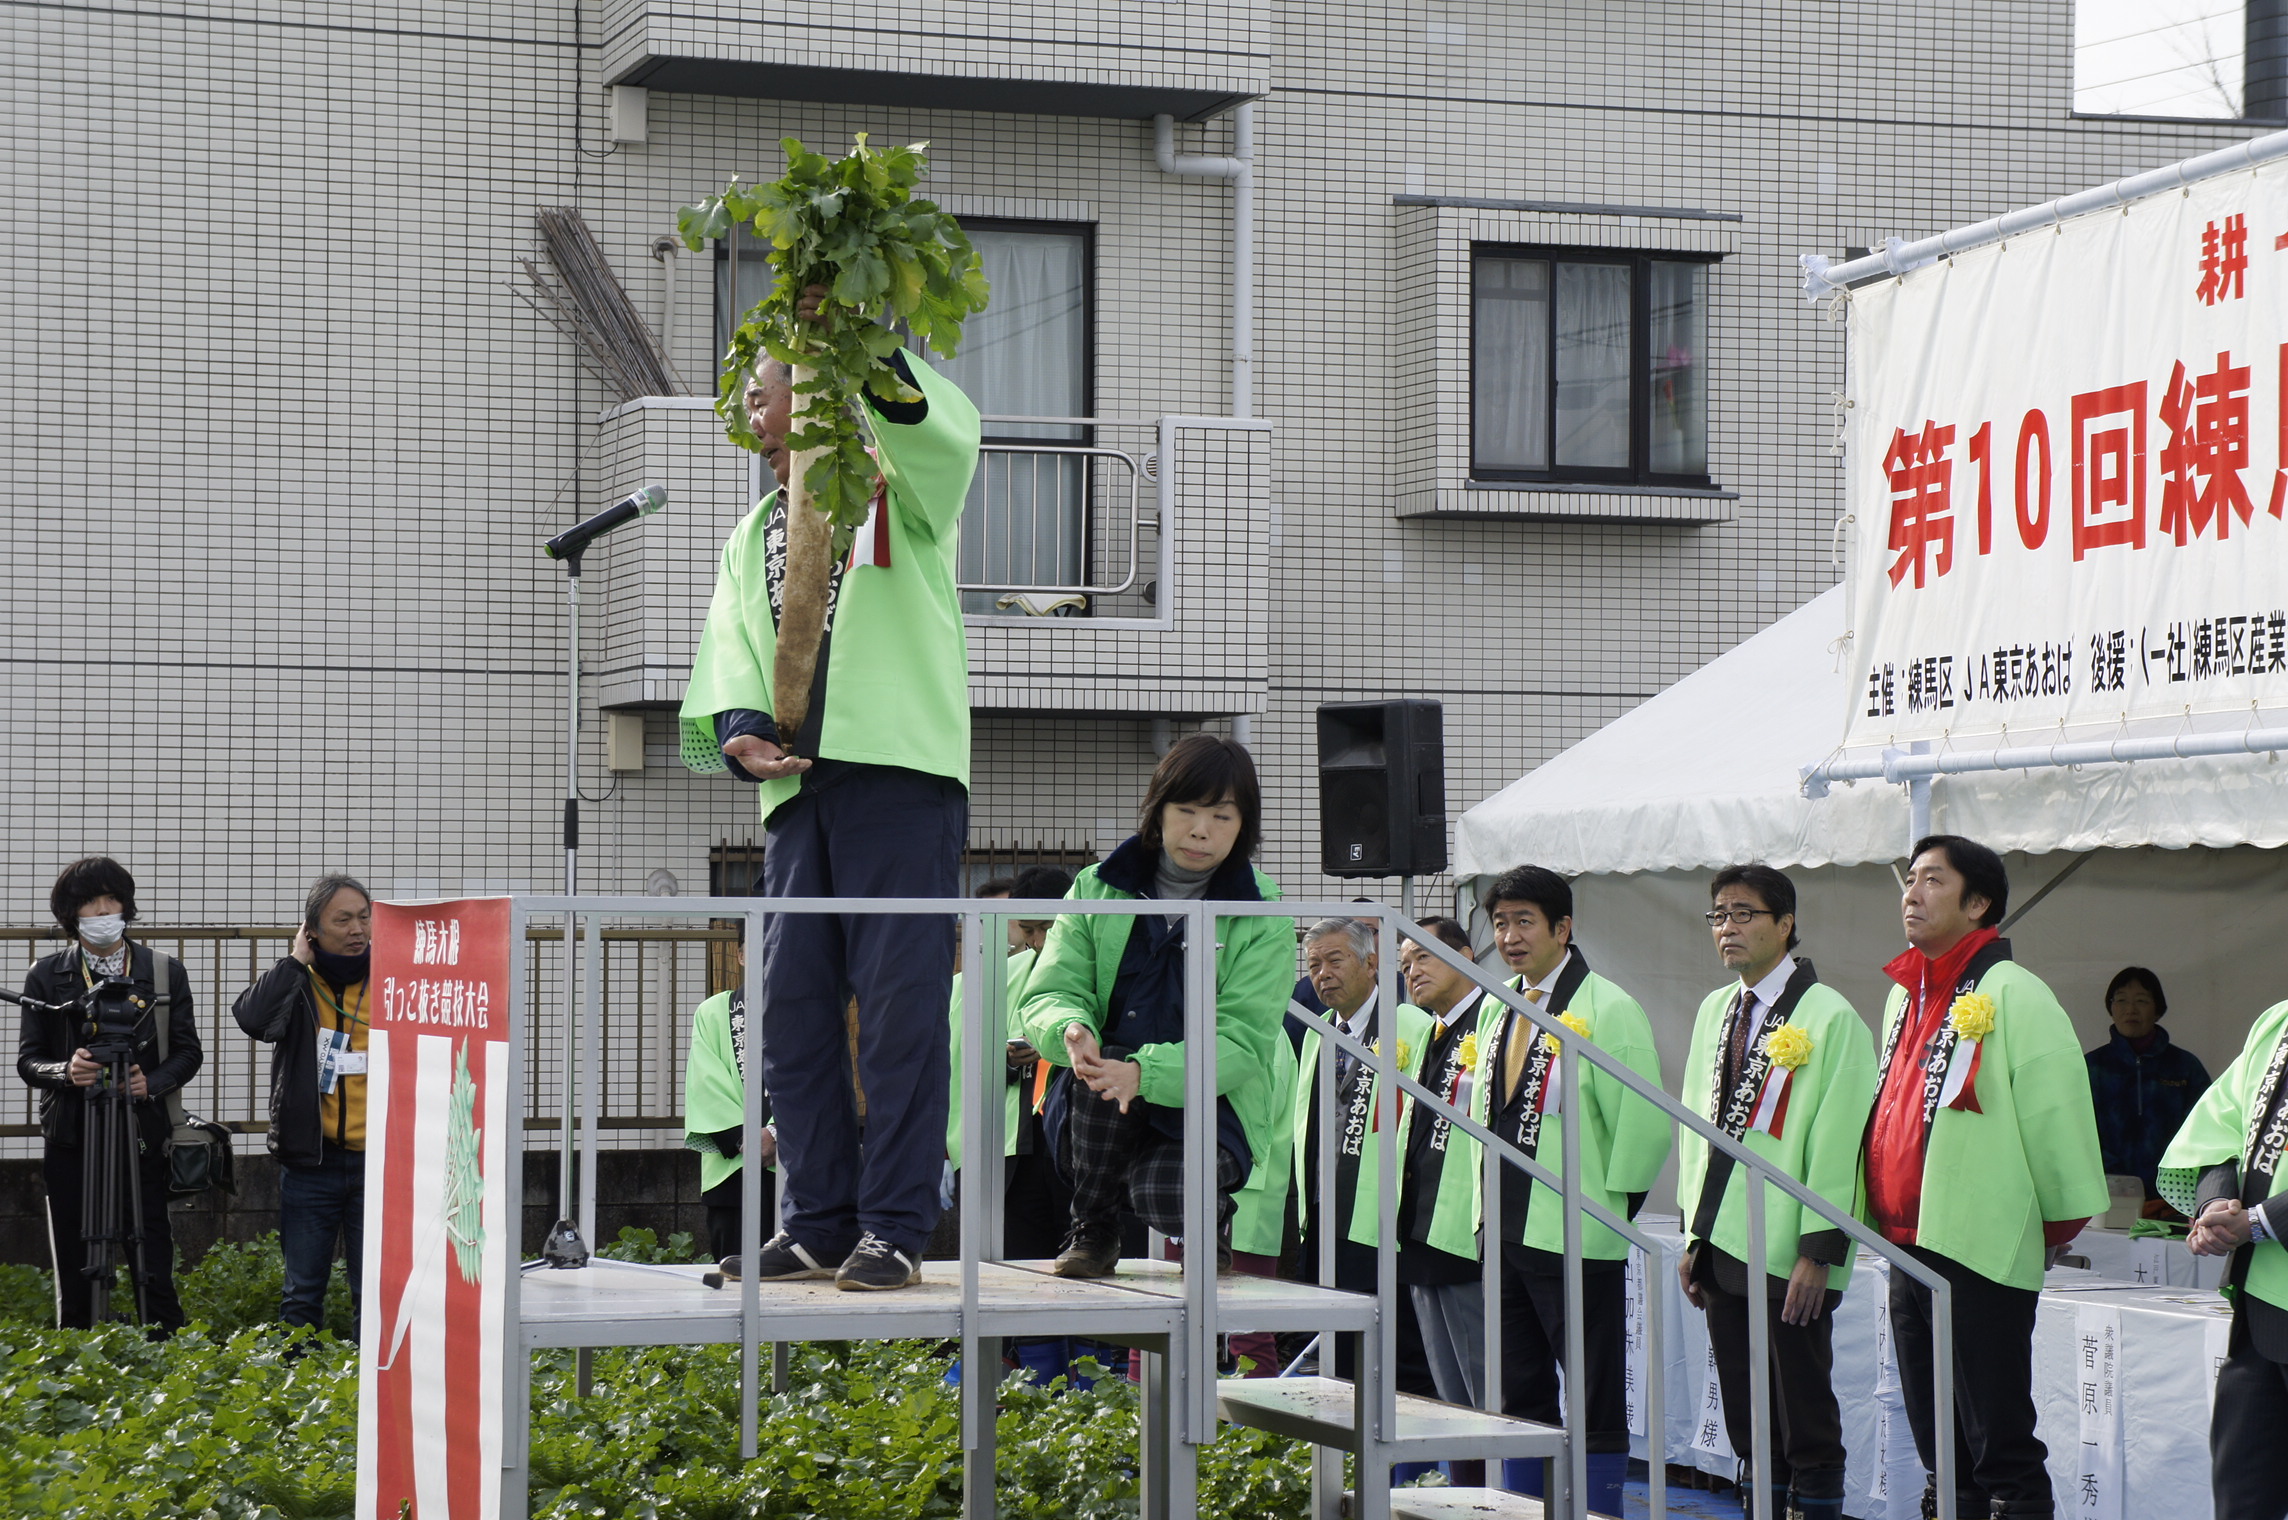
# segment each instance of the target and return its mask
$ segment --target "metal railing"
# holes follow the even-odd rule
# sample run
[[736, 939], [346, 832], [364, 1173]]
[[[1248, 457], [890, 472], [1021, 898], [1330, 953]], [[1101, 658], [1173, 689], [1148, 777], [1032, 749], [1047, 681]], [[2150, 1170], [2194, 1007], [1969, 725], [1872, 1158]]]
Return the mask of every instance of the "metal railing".
[[[1401, 938], [1434, 955], [1573, 1055], [1580, 1055], [1733, 1162], [1746, 1183], [1751, 1471], [1771, 1472], [1768, 1258], [1765, 1187], [1775, 1188], [1933, 1292], [1935, 1483], [1939, 1520], [1956, 1520], [1954, 1479], [1951, 1288], [1942, 1275], [1860, 1222], [1849, 1208], [1823, 1198], [1593, 1042], [1577, 1039], [1554, 1016], [1394, 910], [1379, 905], [1282, 903], [1289, 914], [1324, 906], [1328, 916], [1376, 920], [1393, 950]], [[1650, 1276], [1663, 1257], [1657, 1241], [1580, 1192], [1580, 1061], [1558, 1061], [1563, 1157], [1559, 1175], [1397, 1068], [1394, 1015], [1387, 1021], [1392, 1036], [1369, 1045], [1325, 1022], [1322, 1037], [1372, 1065], [1384, 1090], [1399, 1092], [1480, 1144], [1483, 1167], [1480, 1239], [1486, 1334], [1484, 1408], [1500, 1409], [1501, 1237], [1500, 1167], [1508, 1164], [1561, 1194], [1564, 1209], [1565, 1389], [1585, 1389], [1581, 1223], [1586, 1216], [1611, 1229], [1646, 1257], [1647, 1393], [1651, 1442], [1650, 1514], [1657, 1520], [1666, 1514], [1663, 1322], [1666, 1299]], [[1381, 1365], [1394, 1368], [1398, 1157], [1395, 1118], [1377, 1135], [1381, 1166], [1377, 1252]], [[1559, 1514], [1584, 1515], [1587, 1469], [1585, 1397], [1565, 1399], [1567, 1458]], [[1315, 1092], [1322, 1135], [1333, 1135], [1332, 1063], [1322, 1059]], [[1398, 1007], [1396, 953], [1383, 957], [1377, 992], [1379, 1008]], [[1396, 1382], [1385, 1378], [1372, 1410], [1385, 1430], [1396, 1425]], [[1747, 1510], [1751, 1520], [1776, 1520], [1770, 1484], [1758, 1480]], [[1333, 1147], [1322, 1143], [1319, 1159], [1320, 1199], [1334, 1199]], [[1321, 1230], [1321, 1282], [1333, 1277], [1333, 1237]], [[1252, 904], [1218, 904], [1219, 916], [1237, 916], [1266, 911]]]
[[[761, 927], [769, 913], [949, 916], [959, 920], [965, 964], [981, 967], [1007, 920], [1154, 913], [1185, 920], [1183, 1168], [1193, 1180], [1215, 1176], [1217, 1069], [1215, 959], [1217, 921], [1224, 919], [1346, 917], [1376, 922], [1388, 949], [1407, 939], [1457, 972], [1573, 1057], [1556, 1063], [1563, 1156], [1557, 1169], [1522, 1151], [1399, 1067], [1397, 954], [1382, 957], [1377, 989], [1387, 1037], [1365, 1042], [1325, 1021], [1316, 1089], [1319, 1118], [1320, 1282], [1332, 1287], [1336, 1202], [1331, 1045], [1368, 1064], [1383, 1091], [1447, 1121], [1481, 1146], [1481, 1252], [1486, 1330], [1484, 1407], [1500, 1411], [1501, 1167], [1510, 1166], [1559, 1194], [1563, 1209], [1563, 1280], [1568, 1303], [1562, 1352], [1566, 1449], [1550, 1512], [1564, 1520], [1582, 1520], [1587, 1492], [1587, 1397], [1583, 1316], [1583, 1225], [1594, 1219], [1647, 1257], [1648, 1405], [1657, 1431], [1665, 1415], [1664, 1294], [1651, 1287], [1650, 1267], [1663, 1259], [1658, 1241], [1583, 1192], [1581, 1138], [1584, 1061], [1733, 1161], [1746, 1191], [1751, 1461], [1754, 1473], [1771, 1472], [1767, 1191], [1774, 1188], [1932, 1291], [1937, 1504], [1940, 1520], [1955, 1519], [1951, 1290], [1945, 1279], [1613, 1056], [1391, 908], [1350, 902], [773, 898], [517, 897], [511, 916], [517, 934], [538, 914], [585, 918], [578, 996], [564, 1000], [560, 1049], [576, 1078], [561, 1135], [565, 1188], [584, 1238], [595, 1240], [595, 1168], [601, 1116], [600, 1052], [605, 919], [696, 917], [743, 920], [748, 1005], [763, 1007]], [[1180, 1268], [1182, 1316], [1164, 1359], [1174, 1391], [1165, 1424], [1148, 1419], [1142, 1463], [1162, 1509], [1196, 1505], [1196, 1451], [1216, 1433], [1218, 1305], [1213, 1251], [1188, 1249]], [[1376, 1118], [1378, 1188], [1376, 1319], [1359, 1356], [1356, 1515], [1388, 1520], [1390, 1444], [1396, 1439], [1396, 1240], [1401, 1171], [1395, 1104], [1389, 1122]], [[968, 1157], [1002, 1154], [1006, 979], [972, 975], [963, 980], [962, 1145]], [[959, 1324], [964, 1367], [989, 1366], [980, 1307], [982, 1267], [1002, 1260], [1001, 1189], [962, 1189]], [[962, 1379], [965, 1517], [993, 1516], [997, 1382], [983, 1375]], [[740, 1281], [739, 1371], [742, 1455], [757, 1455], [761, 1335], [760, 1284], [751, 1272]], [[765, 1203], [761, 1168], [742, 1167], [741, 1253], [752, 1260], [761, 1245]], [[1182, 1238], [1195, 1242], [1216, 1238], [1216, 1189], [1185, 1188]], [[744, 1152], [760, 1148], [762, 1082], [745, 1083]], [[1341, 1464], [1314, 1463], [1316, 1513], [1333, 1514]], [[532, 1009], [531, 1032], [546, 1027], [524, 957], [518, 959], [516, 1002]], [[1654, 1438], [1651, 1515], [1665, 1517], [1665, 1439]], [[524, 1454], [504, 1451], [504, 1496], [523, 1493]], [[1775, 1520], [1770, 1484], [1759, 1481], [1750, 1502], [1752, 1520]], [[510, 1430], [524, 1430], [526, 1389], [511, 1392]], [[515, 1348], [519, 1313], [512, 1296], [504, 1331]]]
[[1122, 596], [1136, 590], [1151, 565], [1143, 547], [1144, 530], [1160, 528], [1160, 512], [1146, 510], [1142, 485], [1158, 476], [1155, 456], [1086, 441], [1099, 428], [1151, 429], [1158, 424], [1140, 419], [987, 416], [986, 427], [1057, 428], [1071, 437], [1017, 440], [1005, 436], [981, 445], [979, 465], [961, 521], [957, 588], [966, 595], [992, 597], [995, 611], [1022, 611], [1017, 598], [1079, 603], [1084, 612], [1093, 598]]
[[[603, 1011], [600, 1037], [611, 1064], [599, 1128], [620, 1133], [616, 1147], [681, 1146], [684, 1069], [692, 1009], [719, 983], [711, 952], [740, 938], [736, 928], [606, 927], [599, 985]], [[290, 926], [136, 927], [130, 938], [184, 963], [203, 1050], [202, 1069], [183, 1092], [188, 1110], [250, 1136], [267, 1131], [272, 1048], [243, 1034], [230, 1015], [235, 999], [289, 952], [297, 929]], [[523, 1128], [528, 1133], [559, 1129], [561, 1056], [547, 1023], [535, 1024], [538, 1049], [526, 1075]], [[527, 1013], [535, 1019], [560, 986], [562, 927], [531, 926], [525, 933]], [[0, 1112], [0, 1154], [37, 1154], [37, 1091], [18, 1083], [10, 1105]], [[23, 946], [22, 968], [68, 944], [53, 929], [0, 927], [0, 943]]]

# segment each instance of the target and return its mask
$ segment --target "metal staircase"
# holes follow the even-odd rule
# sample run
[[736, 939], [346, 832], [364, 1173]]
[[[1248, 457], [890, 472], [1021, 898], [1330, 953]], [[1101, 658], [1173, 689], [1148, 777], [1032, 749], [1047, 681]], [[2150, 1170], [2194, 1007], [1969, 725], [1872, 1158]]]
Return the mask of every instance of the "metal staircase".
[[[501, 1342], [510, 1373], [500, 1475], [503, 1520], [525, 1515], [532, 1349], [707, 1342], [739, 1344], [743, 1456], [755, 1460], [763, 1346], [783, 1377], [785, 1343], [849, 1338], [958, 1337], [965, 1367], [997, 1366], [1003, 1336], [1079, 1333], [1144, 1351], [1139, 1467], [1145, 1520], [1189, 1520], [1198, 1513], [1197, 1454], [1227, 1421], [1312, 1443], [1316, 1518], [1580, 1520], [1588, 1464], [1580, 1401], [1569, 1399], [1563, 1427], [1502, 1415], [1498, 1262], [1486, 1262], [1486, 1410], [1473, 1410], [1395, 1392], [1396, 1258], [1400, 1163], [1395, 1123], [1380, 1124], [1371, 1153], [1380, 1178], [1377, 1289], [1371, 1296], [1334, 1289], [1332, 1232], [1324, 1232], [1318, 1285], [1215, 1274], [1212, 1252], [1187, 1252], [1184, 1264], [1128, 1263], [1112, 1278], [1079, 1284], [1048, 1275], [1045, 1264], [1000, 1260], [1002, 1192], [989, 1186], [961, 1190], [961, 1262], [936, 1267], [920, 1287], [889, 1294], [835, 1294], [806, 1283], [707, 1288], [700, 1272], [621, 1271], [600, 1258], [580, 1270], [535, 1273], [510, 1289]], [[521, 896], [512, 903], [512, 944], [535, 915], [569, 918], [566, 969], [563, 1038], [567, 1188], [584, 1238], [594, 1242], [599, 1097], [601, 932], [605, 920], [734, 919], [745, 923], [748, 1007], [761, 1007], [763, 900]], [[1218, 917], [1350, 917], [1378, 922], [1383, 949], [1379, 1007], [1397, 1007], [1396, 944], [1411, 939], [1545, 1032], [1564, 1035], [1563, 1026], [1392, 909], [1352, 902], [1246, 902], [769, 899], [767, 912], [958, 917], [968, 965], [986, 965], [1009, 919], [1150, 912], [1186, 918], [1187, 944], [1213, 947]], [[1427, 1107], [1482, 1146], [1484, 1198], [1499, 1199], [1500, 1167], [1515, 1166], [1562, 1198], [1567, 1301], [1581, 1303], [1582, 1225], [1593, 1218], [1659, 1261], [1657, 1244], [1581, 1192], [1579, 1060], [1558, 1062], [1565, 1161], [1561, 1175], [1509, 1145], [1398, 1068], [1395, 1038], [1371, 1047], [1324, 1025], [1321, 1040], [1373, 1064], [1384, 1092]], [[1948, 1285], [1937, 1275], [1590, 1043], [1572, 1049], [1758, 1177], [1935, 1290], [1937, 1403], [1951, 1410]], [[964, 1155], [1002, 1155], [1006, 979], [964, 978], [962, 1112]], [[1218, 1379], [1216, 1338], [1223, 1327], [1356, 1336], [1358, 1383], [1329, 1378]], [[1186, 1175], [1212, 1176], [1217, 1058], [1213, 954], [1186, 958]], [[1549, 1503], [1487, 1489], [1391, 1489], [1394, 1462], [1545, 1458], [1550, 1463]], [[963, 1379], [964, 1520], [994, 1518], [996, 1386], [985, 1376]], [[1749, 1295], [1755, 1465], [1769, 1467], [1768, 1303]], [[744, 1252], [752, 1256], [777, 1212], [755, 1168], [743, 1169]], [[1662, 1294], [1647, 1301], [1647, 1408], [1664, 1408]], [[1584, 1339], [1578, 1315], [1568, 1317], [1561, 1359], [1567, 1388], [1583, 1387]], [[1186, 1237], [1214, 1234], [1214, 1190], [1200, 1187], [1186, 1196]], [[1765, 1190], [1747, 1192], [1751, 1275], [1763, 1275]], [[1334, 1135], [1332, 1060], [1321, 1059], [1317, 1083], [1321, 1135]], [[761, 1136], [760, 1083], [749, 1083], [744, 1152], [755, 1154]], [[1940, 1443], [1941, 1520], [1953, 1520], [1952, 1442]], [[538, 964], [515, 959], [511, 1007], [531, 1006], [524, 983]], [[1333, 1146], [1320, 1146], [1320, 1198], [1333, 1198]], [[1750, 1520], [1776, 1520], [1761, 1484]], [[1665, 1517], [1665, 1486], [1652, 1483], [1652, 1520]], [[534, 1042], [519, 1028], [512, 1048], [526, 1060]], [[1353, 1459], [1355, 1489], [1345, 1494], [1344, 1457]]]

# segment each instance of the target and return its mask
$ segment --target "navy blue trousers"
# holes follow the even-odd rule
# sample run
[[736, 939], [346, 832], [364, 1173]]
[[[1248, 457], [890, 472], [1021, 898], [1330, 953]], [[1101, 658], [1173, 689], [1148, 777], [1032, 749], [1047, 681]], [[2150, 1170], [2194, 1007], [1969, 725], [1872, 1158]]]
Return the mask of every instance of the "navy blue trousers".
[[[949, 1106], [948, 1002], [957, 929], [952, 917], [782, 914], [769, 918], [764, 938], [764, 1069], [785, 1177], [783, 1229], [821, 1261], [837, 1262], [869, 1231], [916, 1258], [937, 1221]], [[765, 896], [956, 897], [967, 826], [967, 792], [957, 780], [904, 769], [821, 759], [806, 776], [803, 790], [769, 817], [763, 876]], [[853, 996], [858, 1004], [857, 1078], [867, 1100], [863, 1142], [853, 1093], [844, 1007]]]
[[289, 1326], [322, 1326], [338, 1239], [341, 1243], [353, 1306], [353, 1343], [356, 1335], [356, 1313], [362, 1310], [362, 1230], [364, 1219], [364, 1154], [323, 1139], [320, 1163], [314, 1167], [279, 1167], [280, 1239], [285, 1273], [281, 1319]]

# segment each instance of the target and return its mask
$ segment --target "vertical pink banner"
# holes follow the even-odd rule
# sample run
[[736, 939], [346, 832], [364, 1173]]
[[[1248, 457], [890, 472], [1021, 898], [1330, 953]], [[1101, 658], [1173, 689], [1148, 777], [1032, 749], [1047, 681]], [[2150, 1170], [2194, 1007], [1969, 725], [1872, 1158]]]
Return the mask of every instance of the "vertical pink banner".
[[484, 1327], [499, 1320], [507, 1272], [515, 1269], [514, 1212], [498, 1205], [513, 1187], [511, 1138], [486, 1116], [507, 1111], [491, 1088], [508, 1083], [510, 913], [507, 898], [487, 898], [414, 906], [376, 902], [374, 918], [360, 1413], [358, 1514], [366, 1520], [397, 1520], [406, 1512], [426, 1520], [489, 1520], [498, 1514], [498, 1473], [487, 1469], [486, 1453], [499, 1453], [503, 1386], [500, 1348]]

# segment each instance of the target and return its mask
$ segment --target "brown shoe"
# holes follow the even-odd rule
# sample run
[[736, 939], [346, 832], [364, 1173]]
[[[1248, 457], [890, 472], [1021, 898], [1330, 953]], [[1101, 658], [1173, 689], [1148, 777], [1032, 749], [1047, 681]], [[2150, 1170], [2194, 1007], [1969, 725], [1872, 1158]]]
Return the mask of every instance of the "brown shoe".
[[1061, 1277], [1081, 1279], [1106, 1277], [1114, 1274], [1120, 1259], [1120, 1245], [1117, 1230], [1109, 1227], [1075, 1225], [1068, 1231], [1064, 1248], [1053, 1265], [1053, 1274]]

